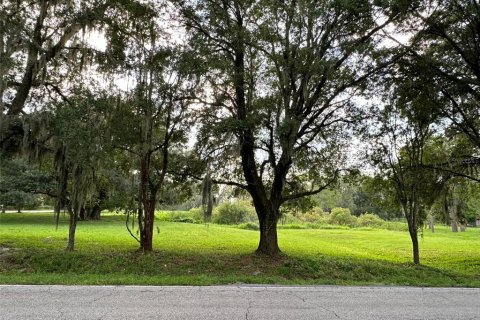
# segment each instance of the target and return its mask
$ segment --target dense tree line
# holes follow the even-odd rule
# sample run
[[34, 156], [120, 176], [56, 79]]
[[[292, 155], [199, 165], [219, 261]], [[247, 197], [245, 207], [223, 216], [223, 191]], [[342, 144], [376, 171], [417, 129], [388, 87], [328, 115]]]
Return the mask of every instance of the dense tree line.
[[[203, 203], [207, 219], [213, 207], [212, 185], [229, 185], [250, 195], [261, 228], [257, 253], [273, 256], [280, 254], [276, 227], [284, 207], [301, 205], [302, 199], [322, 196], [365, 169], [364, 180], [356, 192], [356, 203], [370, 210], [402, 212], [408, 223], [415, 263], [419, 263], [418, 231], [426, 220], [430, 209], [440, 203], [458, 221], [458, 189], [477, 191], [480, 139], [480, 6], [477, 0], [448, 1], [230, 0], [175, 0], [141, 1], [126, 0], [40, 1], [4, 1], [0, 6], [0, 134], [2, 171], [9, 170], [20, 156], [33, 165], [48, 169], [48, 176], [24, 192], [47, 194], [56, 200], [55, 211], [68, 210], [71, 219], [68, 250], [73, 250], [77, 220], [98, 217], [102, 208], [122, 208], [140, 232], [129, 230], [144, 252], [152, 251], [155, 206], [171, 189], [190, 194], [193, 181], [202, 181]], [[10, 184], [23, 185], [20, 180], [0, 183], [7, 193], [14, 188]]]

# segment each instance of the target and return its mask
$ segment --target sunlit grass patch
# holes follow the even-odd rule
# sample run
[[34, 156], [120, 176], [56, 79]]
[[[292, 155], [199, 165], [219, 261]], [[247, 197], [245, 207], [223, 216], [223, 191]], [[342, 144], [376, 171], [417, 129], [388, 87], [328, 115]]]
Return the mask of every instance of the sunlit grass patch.
[[258, 239], [258, 231], [228, 226], [166, 222], [157, 220], [158, 232], [154, 238], [154, 251], [151, 255], [137, 252], [138, 245], [126, 230], [123, 215], [105, 215], [101, 221], [87, 221], [78, 223], [76, 251], [72, 253], [65, 252], [68, 221], [67, 216], [62, 216], [59, 227], [55, 230], [53, 214], [0, 214], [0, 247], [6, 248], [0, 256], [0, 283], [122, 284], [195, 284], [202, 285], [236, 283], [323, 284], [381, 284], [447, 286], [480, 286], [480, 229], [471, 228], [462, 233], [450, 233], [446, 227], [436, 227], [436, 233], [425, 232], [420, 241], [422, 266], [411, 265], [411, 243], [407, 232], [378, 229], [279, 229], [279, 242], [284, 255], [275, 259], [254, 255]]

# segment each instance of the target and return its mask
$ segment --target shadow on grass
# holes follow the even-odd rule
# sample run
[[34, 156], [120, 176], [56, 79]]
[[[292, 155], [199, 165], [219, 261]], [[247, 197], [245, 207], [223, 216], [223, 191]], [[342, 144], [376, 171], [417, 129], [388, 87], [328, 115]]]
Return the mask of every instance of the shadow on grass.
[[[155, 244], [165, 249], [148, 254], [135, 252], [137, 244], [131, 239], [118, 234], [125, 234], [123, 215], [107, 215], [100, 221], [80, 222], [79, 231], [86, 230], [81, 225], [88, 224], [95, 227], [93, 232], [85, 233], [79, 232], [78, 251], [68, 254], [63, 249], [66, 244], [66, 233], [52, 235], [41, 228], [35, 229], [33, 225], [47, 225], [54, 228], [53, 214], [0, 214], [0, 226], [6, 226], [6, 236], [0, 240], [0, 245], [8, 249], [0, 258], [0, 283], [103, 284], [178, 284], [201, 285], [236, 283], [277, 284], [408, 285], [429, 286], [480, 286], [480, 267], [473, 263], [468, 270], [473, 270], [473, 274], [451, 269], [447, 264], [431, 263], [440, 268], [394, 262], [383, 258], [381, 251], [375, 253], [379, 258], [366, 258], [349, 256], [350, 249], [341, 255], [337, 252], [326, 254], [305, 253], [300, 249], [273, 259], [247, 252], [256, 248], [257, 235], [253, 239], [247, 231], [228, 229], [224, 227], [211, 227], [208, 233], [201, 226], [170, 224], [162, 230], [162, 238]], [[309, 240], [297, 243], [299, 247], [310, 243], [310, 235], [298, 238]], [[63, 225], [68, 223], [68, 215], [61, 215]], [[459, 263], [457, 258], [450, 263]], [[298, 239], [291, 237], [290, 242]], [[474, 255], [471, 259], [479, 257]]]
[[[0, 214], [0, 224], [4, 226], [13, 225], [40, 225], [55, 226], [55, 218], [54, 213], [36, 212], [30, 213], [10, 213]], [[79, 225], [84, 224], [89, 224], [115, 222], [124, 222], [125, 218], [124, 214], [117, 214], [115, 215], [108, 215], [104, 216], [99, 220], [89, 220], [79, 221]], [[69, 217], [68, 213], [62, 212], [60, 213], [59, 224], [62, 225], [69, 225]]]
[[[271, 258], [254, 254], [189, 254], [159, 251], [147, 254], [137, 252], [119, 251], [98, 253], [82, 252], [69, 253], [56, 250], [25, 249], [13, 251], [12, 255], [0, 260], [0, 283], [14, 283], [92, 284], [210, 285], [217, 284], [247, 283], [264, 284], [299, 284], [368, 285], [445, 286], [463, 286], [480, 287], [479, 275], [465, 276], [426, 266], [418, 266], [408, 263], [396, 263], [380, 260], [334, 257], [323, 255], [305, 258], [285, 255], [275, 258]], [[8, 276], [12, 276], [11, 280], [7, 280]]]

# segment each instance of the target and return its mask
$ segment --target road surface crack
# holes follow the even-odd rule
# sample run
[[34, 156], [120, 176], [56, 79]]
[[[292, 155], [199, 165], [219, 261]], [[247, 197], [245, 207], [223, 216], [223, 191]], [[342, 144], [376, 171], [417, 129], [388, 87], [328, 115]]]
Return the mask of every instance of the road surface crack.
[[108, 298], [114, 295], [115, 293], [115, 289], [108, 291], [108, 293], [104, 294], [102, 294], [99, 296], [93, 299], [90, 303], [92, 304], [97, 302], [102, 299]]
[[[112, 296], [116, 293], [117, 289], [118, 288], [115, 287], [111, 288], [104, 288], [109, 290], [105, 293], [101, 293], [98, 297], [96, 297], [89, 303], [92, 304], [96, 303], [103, 299], [108, 298]], [[109, 313], [108, 309], [107, 311], [103, 312], [96, 320], [101, 320], [105, 318]]]
[[253, 303], [250, 301], [249, 300], [248, 305], [245, 316], [245, 320], [249, 320], [249, 316], [250, 310], [252, 306], [251, 304]]
[[303, 302], [314, 306], [319, 308], [332, 314], [338, 319], [342, 319], [335, 311], [327, 308], [319, 304], [309, 301], [308, 301], [304, 298], [291, 292], [289, 292], [289, 295], [301, 300]]
[[437, 292], [433, 291], [432, 293], [437, 296], [447, 301], [449, 301], [449, 299], [443, 295]]
[[57, 305], [57, 311], [60, 315], [59, 319], [66, 319], [64, 312], [62, 310], [60, 305]]

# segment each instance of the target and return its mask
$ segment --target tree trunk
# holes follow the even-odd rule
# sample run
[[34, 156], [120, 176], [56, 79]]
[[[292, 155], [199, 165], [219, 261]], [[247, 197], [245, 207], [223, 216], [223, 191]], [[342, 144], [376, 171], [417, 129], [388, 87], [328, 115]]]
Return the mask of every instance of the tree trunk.
[[[403, 209], [407, 220], [408, 228], [412, 243], [413, 255], [413, 262], [416, 266], [420, 264], [419, 250], [418, 237], [418, 225], [417, 221], [419, 208], [418, 209], [417, 201], [407, 201], [402, 204]], [[414, 198], [417, 196], [414, 194]]]
[[456, 198], [454, 198], [450, 201], [450, 205], [448, 207], [448, 211], [451, 223], [451, 228], [452, 232], [458, 232], [458, 211], [457, 213], [458, 207], [458, 203]]
[[149, 198], [148, 192], [150, 163], [150, 156], [147, 152], [141, 160], [140, 177], [140, 200], [142, 204], [143, 210], [142, 209], [143, 216], [141, 221], [139, 218], [140, 236], [140, 249], [145, 252], [146, 251], [152, 251], [152, 240], [147, 234], [146, 228], [147, 222], [147, 216], [149, 216], [148, 200]]
[[[4, 111], [4, 103], [3, 99], [5, 87], [5, 80], [7, 79], [4, 79], [6, 70], [4, 61], [6, 61], [4, 54], [5, 50], [4, 34], [6, 29], [5, 23], [2, 21], [0, 21], [0, 62], [0, 116], [0, 138], [2, 135], [2, 131]], [[2, 209], [2, 214], [3, 212], [3, 207]], [[1, 141], [4, 139], [0, 140]]]
[[67, 246], [66, 251], [72, 252], [74, 249], [75, 239], [75, 235], [77, 223], [77, 214], [73, 210], [69, 210], [70, 217], [69, 226], [69, 233], [68, 242]]
[[211, 179], [210, 174], [209, 168], [207, 168], [207, 172], [204, 179], [202, 183], [202, 206], [204, 213], [204, 220], [205, 222], [209, 222], [211, 221], [213, 206], [213, 198], [212, 193], [213, 183]]
[[94, 205], [88, 207], [87, 215], [87, 219], [94, 220], [100, 220], [101, 213], [104, 202], [107, 198], [107, 194], [105, 190], [101, 189], [98, 193], [98, 195]]
[[141, 199], [143, 206], [143, 213], [144, 217], [143, 222], [143, 227], [141, 230], [141, 249], [145, 252], [151, 252], [153, 249], [153, 234], [154, 218], [156, 197], [157, 189], [151, 184], [149, 176], [150, 168], [151, 154], [148, 152], [142, 160], [141, 165]]
[[456, 220], [451, 220], [451, 231], [454, 232], [458, 232], [458, 225]]
[[93, 207], [91, 206], [82, 207], [80, 211], [79, 218], [77, 218], [81, 221], [88, 220], [99, 220], [100, 218], [101, 209], [99, 205], [96, 203]]
[[143, 224], [144, 218], [143, 203], [141, 200], [141, 193], [140, 191], [140, 196], [139, 198], [137, 211], [138, 225], [138, 229], [140, 233], [140, 242], [140, 250], [144, 251], [143, 250], [144, 244], [143, 246], [144, 240], [144, 229]]
[[413, 262], [415, 265], [419, 265], [420, 264], [419, 251], [418, 236], [417, 229], [409, 226], [409, 231], [412, 242], [413, 252]]
[[213, 207], [213, 199], [211, 195], [211, 193], [207, 201], [207, 204], [204, 216], [205, 222], [210, 222], [212, 217]]
[[435, 232], [434, 217], [432, 216], [429, 221], [429, 228], [433, 234]]
[[18, 206], [17, 213], [21, 213], [21, 208], [19, 207]]
[[280, 249], [278, 245], [277, 230], [278, 215], [276, 215], [272, 212], [266, 211], [265, 214], [258, 215], [260, 224], [260, 235], [259, 244], [256, 253], [265, 255], [270, 256], [276, 256], [281, 253]]
[[87, 220], [87, 216], [86, 212], [87, 210], [86, 208], [82, 206], [80, 210], [79, 217], [78, 219], [82, 221]]
[[149, 252], [153, 251], [153, 231], [154, 221], [155, 203], [155, 199], [149, 198], [144, 205], [144, 219], [143, 242], [143, 246], [142, 248], [144, 252]]
[[89, 219], [96, 220], [100, 220], [101, 210], [101, 209], [100, 205], [96, 204], [94, 206], [90, 208], [89, 213], [88, 215]]

